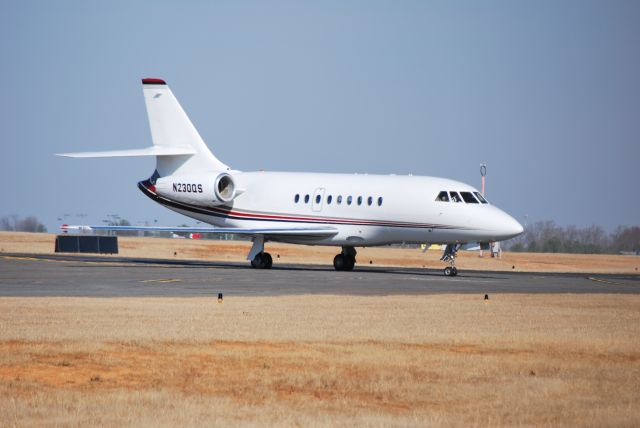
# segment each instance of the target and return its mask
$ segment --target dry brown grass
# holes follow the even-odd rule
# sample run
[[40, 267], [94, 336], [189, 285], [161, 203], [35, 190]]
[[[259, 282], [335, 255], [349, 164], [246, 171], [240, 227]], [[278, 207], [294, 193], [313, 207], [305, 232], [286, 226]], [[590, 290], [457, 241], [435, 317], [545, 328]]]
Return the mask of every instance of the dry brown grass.
[[78, 298], [0, 298], [0, 425], [239, 425], [400, 426], [451, 425], [543, 425], [638, 426], [640, 417], [640, 295], [496, 295], [486, 304], [480, 295], [437, 295], [433, 296], [357, 297], [317, 296], [277, 297], [232, 297], [219, 304], [212, 298], [140, 298], [106, 299]]
[[[479, 258], [478, 253], [461, 251], [458, 261], [459, 268], [477, 270], [540, 272], [574, 272], [638, 274], [640, 270], [640, 256], [521, 253], [504, 253], [501, 259], [491, 258], [486, 252], [484, 258]], [[189, 259], [234, 262], [246, 262], [245, 258], [251, 246], [250, 242], [126, 237], [119, 237], [120, 256], [129, 257], [176, 259], [183, 260]], [[442, 269], [444, 265], [440, 260], [441, 251], [429, 251], [423, 254], [420, 250], [384, 247], [358, 248], [358, 264], [377, 266], [420, 267]], [[267, 250], [275, 257], [275, 263], [294, 263], [331, 265], [333, 258], [338, 251], [335, 247], [309, 246], [268, 243]], [[0, 252], [39, 254], [52, 254], [54, 249], [55, 235], [7, 232], [0, 232]]]

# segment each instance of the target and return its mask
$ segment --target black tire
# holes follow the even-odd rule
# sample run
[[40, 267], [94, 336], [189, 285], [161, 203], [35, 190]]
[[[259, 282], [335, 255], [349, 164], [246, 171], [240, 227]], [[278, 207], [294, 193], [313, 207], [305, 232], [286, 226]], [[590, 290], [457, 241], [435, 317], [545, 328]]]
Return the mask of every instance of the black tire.
[[456, 267], [452, 267], [451, 277], [452, 276], [457, 276], [458, 272], [458, 271]]
[[452, 268], [450, 267], [446, 267], [444, 270], [444, 275], [447, 276], [452, 276]]
[[252, 259], [251, 264], [252, 268], [260, 269], [264, 269], [266, 265], [266, 258], [264, 257], [264, 253], [259, 253]]
[[339, 254], [335, 256], [333, 261], [334, 267], [336, 271], [341, 271], [345, 270], [346, 262], [345, 257], [341, 254]]
[[346, 265], [344, 270], [351, 271], [353, 270], [356, 262], [355, 257], [352, 255], [346, 255], [345, 257], [344, 255]]
[[264, 267], [262, 268], [267, 269], [271, 269], [273, 264], [273, 260], [271, 255], [268, 253], [263, 253]]
[[252, 268], [258, 269], [260, 268], [261, 258], [260, 254], [258, 254], [250, 261]]

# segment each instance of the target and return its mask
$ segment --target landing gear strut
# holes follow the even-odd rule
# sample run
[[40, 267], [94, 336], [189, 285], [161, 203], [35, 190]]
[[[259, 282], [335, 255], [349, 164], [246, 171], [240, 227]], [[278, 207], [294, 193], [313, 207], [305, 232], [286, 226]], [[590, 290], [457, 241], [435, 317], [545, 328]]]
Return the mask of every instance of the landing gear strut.
[[333, 261], [334, 267], [336, 271], [353, 271], [356, 261], [355, 257], [357, 253], [354, 247], [344, 246], [341, 253], [335, 256]]
[[448, 244], [445, 248], [444, 253], [440, 260], [449, 263], [449, 266], [444, 269], [444, 276], [456, 276], [458, 272], [455, 266], [455, 261], [457, 254], [457, 252], [461, 245], [459, 244]]

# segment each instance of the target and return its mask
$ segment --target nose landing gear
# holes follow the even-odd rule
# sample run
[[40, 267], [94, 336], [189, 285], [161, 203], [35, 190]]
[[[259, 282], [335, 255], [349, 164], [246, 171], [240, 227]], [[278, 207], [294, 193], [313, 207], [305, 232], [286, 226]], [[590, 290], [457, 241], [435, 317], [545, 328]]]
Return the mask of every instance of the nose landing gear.
[[444, 270], [444, 275], [447, 276], [456, 276], [457, 274], [457, 268], [453, 266], [451, 267], [446, 267]]
[[455, 261], [457, 254], [457, 252], [461, 245], [459, 244], [448, 244], [445, 248], [444, 253], [440, 260], [449, 263], [449, 266], [444, 269], [444, 275], [453, 277], [457, 275], [458, 271], [455, 265]]

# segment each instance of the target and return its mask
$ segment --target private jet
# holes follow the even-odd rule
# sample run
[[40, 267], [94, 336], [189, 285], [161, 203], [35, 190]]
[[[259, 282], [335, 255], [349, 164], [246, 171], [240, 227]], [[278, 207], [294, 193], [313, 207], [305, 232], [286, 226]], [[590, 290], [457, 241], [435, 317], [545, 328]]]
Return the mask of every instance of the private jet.
[[152, 231], [229, 234], [250, 236], [253, 242], [247, 256], [253, 268], [266, 269], [272, 268], [273, 258], [265, 249], [265, 242], [275, 242], [342, 247], [333, 260], [334, 268], [339, 271], [352, 271], [356, 263], [357, 247], [379, 246], [400, 243], [426, 243], [446, 245], [442, 260], [448, 264], [444, 269], [445, 276], [456, 276], [458, 271], [455, 265], [457, 251], [462, 244], [495, 242], [513, 238], [523, 232], [523, 227], [512, 217], [491, 203], [474, 187], [451, 179], [422, 176], [255, 171], [245, 172], [233, 169], [218, 159], [205, 143], [164, 80], [156, 78], [143, 78], [142, 83], [153, 146], [140, 149], [95, 152], [65, 153], [58, 155], [75, 158], [151, 156], [156, 158], [156, 168], [150, 177], [138, 183], [138, 187], [147, 197], [171, 210], [212, 226], [208, 227], [108, 226], [86, 226], [89, 230]]

